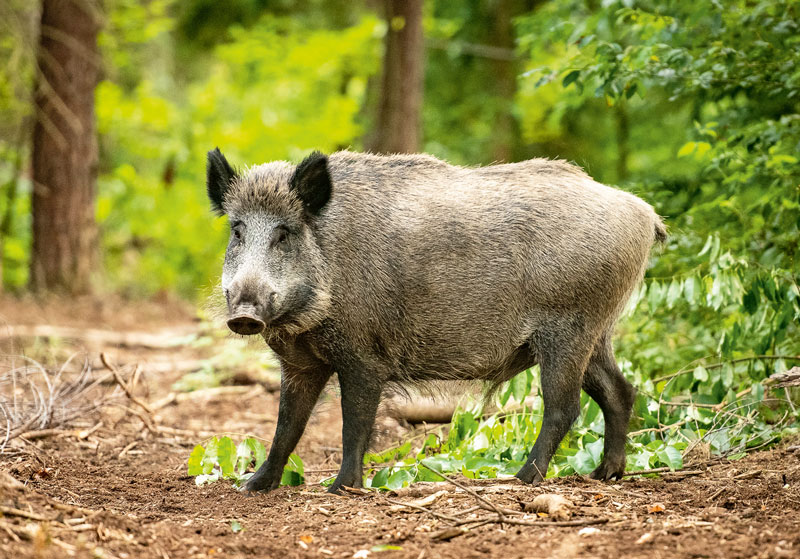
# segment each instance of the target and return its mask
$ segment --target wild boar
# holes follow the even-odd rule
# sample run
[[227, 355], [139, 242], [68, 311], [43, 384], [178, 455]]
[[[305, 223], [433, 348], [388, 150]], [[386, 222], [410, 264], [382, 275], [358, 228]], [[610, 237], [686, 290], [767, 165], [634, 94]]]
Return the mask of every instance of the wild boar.
[[634, 195], [595, 182], [578, 167], [563, 161], [542, 159], [476, 168], [457, 167], [427, 155], [382, 156], [343, 151], [326, 156], [316, 151], [296, 166], [282, 160], [235, 172], [218, 149], [208, 153], [207, 188], [213, 209], [229, 218], [231, 233], [222, 275], [231, 331], [245, 335], [261, 334], [280, 359], [282, 376], [278, 423], [268, 459], [246, 484], [248, 491], [267, 491], [278, 487], [285, 462], [300, 438], [319, 394], [334, 372], [339, 378], [343, 417], [343, 461], [331, 491], [362, 485], [362, 462], [383, 390], [389, 386], [438, 380], [482, 380], [494, 386], [539, 363], [544, 413], [541, 431], [518, 478], [531, 484], [543, 480], [552, 456], [578, 414], [581, 387], [601, 406], [605, 421], [604, 458], [592, 476], [600, 479], [621, 478], [625, 464], [625, 439], [635, 391], [616, 366], [611, 341], [615, 321], [644, 272], [653, 243], [666, 240], [666, 229], [652, 207]]

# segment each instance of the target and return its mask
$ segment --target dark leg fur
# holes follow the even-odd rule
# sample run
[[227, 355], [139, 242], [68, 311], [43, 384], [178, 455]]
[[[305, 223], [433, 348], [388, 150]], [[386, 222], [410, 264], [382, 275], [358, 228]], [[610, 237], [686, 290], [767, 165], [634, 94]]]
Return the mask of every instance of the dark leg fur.
[[343, 457], [341, 467], [336, 479], [328, 491], [337, 494], [342, 486], [355, 487], [361, 487], [363, 474], [363, 458], [368, 446], [381, 394], [381, 384], [373, 378], [369, 378], [364, 374], [350, 371], [346, 374], [339, 374], [342, 402], [343, 430]]
[[592, 478], [605, 480], [614, 478], [620, 479], [624, 472], [626, 460], [625, 445], [628, 426], [636, 391], [620, 372], [614, 357], [609, 334], [604, 334], [598, 341], [584, 375], [583, 388], [598, 404], [603, 412], [605, 423], [604, 456], [600, 466], [590, 474]]
[[332, 373], [330, 370], [297, 370], [283, 364], [279, 411], [276, 430], [268, 458], [259, 469], [248, 481], [245, 487], [246, 491], [271, 491], [279, 486], [285, 464], [300, 438], [320, 394]]
[[[566, 343], [548, 339], [547, 343], [534, 344], [540, 355], [542, 397], [544, 404], [544, 413], [541, 430], [526, 463], [515, 476], [526, 483], [538, 483], [544, 479], [552, 456], [580, 412], [580, 392], [583, 372], [589, 357], [589, 352], [580, 341]], [[580, 340], [582, 336], [571, 336], [573, 340]]]

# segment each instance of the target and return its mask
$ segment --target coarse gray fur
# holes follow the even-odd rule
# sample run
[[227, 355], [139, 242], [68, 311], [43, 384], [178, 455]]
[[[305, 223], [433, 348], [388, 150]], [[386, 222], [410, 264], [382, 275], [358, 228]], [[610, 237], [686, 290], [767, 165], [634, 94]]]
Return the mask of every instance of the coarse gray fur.
[[[236, 228], [225, 262], [222, 281], [231, 316], [239, 314], [251, 319], [281, 360], [283, 374], [281, 408], [271, 456], [249, 483], [248, 490], [268, 490], [277, 486], [283, 466], [302, 432], [319, 392], [332, 374], [337, 373], [342, 390], [344, 451], [342, 467], [333, 488], [361, 485], [361, 463], [379, 398], [386, 385], [438, 380], [484, 380], [495, 386], [533, 365], [540, 364], [545, 414], [539, 438], [518, 477], [531, 483], [542, 479], [554, 451], [578, 414], [581, 386], [599, 403], [606, 420], [605, 458], [593, 475], [604, 479], [621, 476], [625, 465], [624, 443], [635, 391], [618, 370], [610, 344], [615, 321], [644, 272], [653, 242], [666, 240], [665, 227], [650, 205], [632, 194], [597, 183], [578, 167], [563, 161], [542, 159], [476, 168], [456, 167], [428, 155], [373, 155], [343, 151], [325, 157], [317, 153], [297, 167], [284, 161], [263, 164], [226, 178], [216, 194], [212, 193], [212, 151], [209, 155], [209, 192]], [[329, 198], [313, 199], [319, 173], [326, 174]]]

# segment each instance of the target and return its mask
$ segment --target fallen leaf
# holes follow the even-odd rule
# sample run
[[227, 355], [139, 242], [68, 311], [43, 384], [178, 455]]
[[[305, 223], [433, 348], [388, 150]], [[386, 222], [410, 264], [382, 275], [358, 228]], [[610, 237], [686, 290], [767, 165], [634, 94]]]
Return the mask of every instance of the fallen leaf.
[[309, 535], [302, 535], [298, 538], [302, 541], [308, 544], [308, 543], [312, 543], [313, 539], [313, 536]]
[[657, 502], [652, 504], [648, 507], [648, 514], [664, 513], [665, 509], [663, 503]]
[[545, 513], [556, 520], [566, 520], [571, 517], [574, 504], [563, 496], [556, 494], [543, 494], [538, 496], [531, 502], [523, 505], [524, 512], [530, 512]]

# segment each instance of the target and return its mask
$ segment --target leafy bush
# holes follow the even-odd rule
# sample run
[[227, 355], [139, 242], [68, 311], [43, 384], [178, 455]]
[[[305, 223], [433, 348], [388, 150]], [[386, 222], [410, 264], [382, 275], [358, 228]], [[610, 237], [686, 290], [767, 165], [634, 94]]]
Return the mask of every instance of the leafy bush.
[[[206, 442], [205, 446], [199, 444], [195, 446], [188, 460], [188, 475], [195, 476], [195, 482], [199, 485], [225, 479], [232, 480], [235, 486], [240, 487], [254, 474], [249, 469], [257, 470], [266, 459], [267, 455], [264, 445], [257, 439], [250, 437], [244, 439], [236, 446], [228, 436], [215, 437]], [[304, 481], [304, 469], [303, 462], [296, 454], [292, 454], [284, 470], [280, 485], [301, 485]]]

